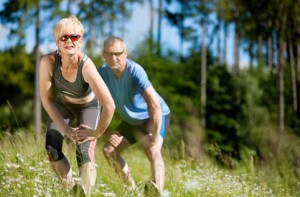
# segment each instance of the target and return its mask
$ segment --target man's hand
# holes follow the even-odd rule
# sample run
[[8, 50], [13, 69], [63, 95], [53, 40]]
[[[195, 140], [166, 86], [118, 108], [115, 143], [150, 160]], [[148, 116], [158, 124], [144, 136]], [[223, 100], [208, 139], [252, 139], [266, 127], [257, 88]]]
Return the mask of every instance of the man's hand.
[[159, 139], [158, 141], [157, 137], [154, 137], [152, 133], [150, 133], [148, 134], [141, 139], [141, 141], [144, 147], [147, 148], [154, 146], [158, 143]]
[[112, 134], [109, 138], [109, 140], [108, 140], [111, 145], [116, 148], [117, 147], [119, 146], [122, 141], [124, 137], [122, 136], [117, 135], [119, 134]]
[[78, 129], [74, 131], [73, 137], [78, 144], [81, 144], [85, 142], [90, 141], [97, 140], [99, 136], [97, 136], [96, 132], [90, 127], [86, 125], [80, 125]]

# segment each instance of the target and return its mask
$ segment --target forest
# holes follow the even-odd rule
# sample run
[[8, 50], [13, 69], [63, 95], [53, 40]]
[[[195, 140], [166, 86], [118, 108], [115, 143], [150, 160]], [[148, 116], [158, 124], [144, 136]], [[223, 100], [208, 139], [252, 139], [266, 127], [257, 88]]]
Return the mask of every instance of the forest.
[[[300, 0], [271, 0], [267, 1], [255, 0], [188, 0], [75, 0], [54, 1], [46, 0], [6, 0], [3, 4], [0, 13], [1, 26], [9, 31], [8, 39], [12, 43], [0, 52], [0, 141], [5, 140], [5, 136], [25, 132], [42, 137], [47, 116], [41, 105], [37, 87], [39, 60], [42, 54], [41, 47], [44, 43], [54, 42], [51, 31], [45, 33], [43, 29], [66, 16], [75, 15], [84, 23], [86, 44], [83, 51], [89, 55], [96, 65], [100, 66], [103, 61], [98, 51], [104, 38], [113, 35], [122, 36], [126, 34], [126, 22], [131, 18], [132, 10], [144, 4], [148, 4], [150, 24], [147, 37], [130, 52], [128, 56], [144, 67], [153, 85], [168, 104], [171, 110], [171, 123], [164, 146], [172, 159], [186, 159], [194, 161], [212, 161], [223, 168], [232, 170], [253, 165], [262, 168], [269, 166], [277, 168], [279, 176], [285, 177], [284, 182], [291, 191], [291, 195], [300, 188], [300, 30]], [[178, 51], [168, 47], [162, 42], [163, 20], [176, 29], [180, 43]], [[30, 28], [34, 29], [31, 42], [35, 45], [31, 51], [25, 50], [29, 42], [25, 31]], [[241, 51], [249, 57], [247, 65], [241, 65]], [[116, 113], [109, 128], [114, 128], [120, 119]], [[233, 63], [229, 64], [227, 59], [229, 51], [233, 51]], [[233, 36], [233, 49], [229, 50], [228, 36]], [[283, 169], [289, 169], [288, 179], [286, 173]], [[233, 31], [228, 30], [233, 26]]]

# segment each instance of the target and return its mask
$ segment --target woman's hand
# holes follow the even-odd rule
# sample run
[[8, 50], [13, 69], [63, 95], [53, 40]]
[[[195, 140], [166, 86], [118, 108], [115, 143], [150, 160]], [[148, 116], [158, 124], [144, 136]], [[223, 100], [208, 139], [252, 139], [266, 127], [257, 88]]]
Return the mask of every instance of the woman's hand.
[[73, 137], [78, 144], [81, 144], [88, 141], [92, 141], [96, 140], [101, 136], [98, 136], [95, 130], [94, 130], [90, 127], [86, 125], [80, 125], [78, 129], [74, 131]]
[[75, 143], [76, 143], [76, 138], [74, 138], [75, 131], [79, 128], [75, 128], [69, 127], [65, 132], [65, 136], [69, 138], [69, 139]]

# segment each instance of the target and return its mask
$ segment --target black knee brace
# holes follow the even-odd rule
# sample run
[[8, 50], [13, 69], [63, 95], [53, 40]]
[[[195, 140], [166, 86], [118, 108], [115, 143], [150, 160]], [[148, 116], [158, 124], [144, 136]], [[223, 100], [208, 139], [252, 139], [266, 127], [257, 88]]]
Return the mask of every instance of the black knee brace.
[[64, 156], [63, 152], [62, 154], [62, 150], [63, 136], [56, 130], [52, 129], [48, 129], [46, 134], [45, 147], [48, 156], [50, 161], [57, 161], [63, 158]]
[[47, 153], [48, 156], [50, 161], [57, 161], [59, 160], [59, 156], [57, 150], [53, 147], [49, 145], [48, 145], [46, 149]]

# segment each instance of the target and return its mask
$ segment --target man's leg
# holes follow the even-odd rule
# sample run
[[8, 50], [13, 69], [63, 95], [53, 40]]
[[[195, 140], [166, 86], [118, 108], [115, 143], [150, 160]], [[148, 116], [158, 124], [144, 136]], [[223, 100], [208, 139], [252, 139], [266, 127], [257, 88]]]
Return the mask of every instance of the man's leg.
[[161, 192], [162, 192], [164, 187], [165, 171], [165, 167], [163, 159], [161, 152], [161, 150], [163, 142], [163, 138], [161, 137], [160, 136], [159, 141], [155, 146], [150, 147], [146, 147], [145, 150], [147, 156], [149, 160], [151, 169], [152, 180], [156, 185], [160, 193]]
[[115, 172], [124, 182], [127, 186], [129, 191], [132, 191], [136, 189], [136, 185], [131, 175], [130, 170], [127, 164], [123, 158], [120, 155], [121, 150], [122, 150], [130, 145], [124, 137], [117, 134], [112, 134], [109, 138], [106, 144], [104, 145], [103, 150], [104, 155], [110, 166], [114, 168]]
[[155, 184], [160, 193], [163, 192], [164, 187], [165, 171], [165, 167], [161, 151], [165, 135], [169, 125], [170, 119], [170, 115], [163, 115], [161, 124], [159, 140], [157, 144], [153, 146], [149, 146], [148, 140], [152, 141], [152, 135], [151, 130], [148, 129], [152, 127], [148, 124], [150, 124], [150, 121], [145, 122], [145, 124], [140, 128], [143, 129], [146, 134], [143, 138], [142, 141], [143, 146], [144, 144], [144, 149], [148, 158], [150, 163], [151, 169], [152, 180]]

